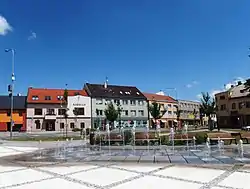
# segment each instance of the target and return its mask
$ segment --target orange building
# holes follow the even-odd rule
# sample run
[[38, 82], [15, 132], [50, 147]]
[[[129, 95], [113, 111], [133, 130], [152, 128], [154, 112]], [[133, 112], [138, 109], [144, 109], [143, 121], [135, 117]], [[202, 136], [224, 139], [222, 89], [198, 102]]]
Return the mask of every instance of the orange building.
[[[24, 96], [14, 96], [13, 103], [13, 115], [12, 113], [14, 123], [13, 130], [14, 131], [26, 131], [26, 97]], [[11, 100], [9, 96], [0, 96], [0, 131], [10, 131], [10, 127], [11, 123], [10, 124], [10, 119], [11, 109], [10, 111], [11, 104]]]

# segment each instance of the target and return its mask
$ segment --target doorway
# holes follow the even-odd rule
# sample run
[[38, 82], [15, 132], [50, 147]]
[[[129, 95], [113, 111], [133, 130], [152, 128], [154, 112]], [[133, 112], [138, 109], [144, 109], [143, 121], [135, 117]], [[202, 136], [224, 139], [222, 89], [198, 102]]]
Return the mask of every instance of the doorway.
[[46, 129], [45, 127], [46, 131], [55, 131], [55, 121], [46, 121]]

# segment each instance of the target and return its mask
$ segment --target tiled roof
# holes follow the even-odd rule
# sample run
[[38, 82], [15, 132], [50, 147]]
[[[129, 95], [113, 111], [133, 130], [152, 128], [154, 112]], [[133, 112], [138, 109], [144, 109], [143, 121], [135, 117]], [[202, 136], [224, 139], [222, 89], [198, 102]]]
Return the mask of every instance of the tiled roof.
[[86, 83], [85, 86], [85, 88], [89, 96], [93, 97], [108, 98], [112, 98], [129, 99], [133, 98], [138, 99], [145, 99], [146, 101], [146, 98], [139, 89], [133, 86], [125, 86], [111, 85], [107, 85], [107, 88], [104, 87], [104, 85], [98, 84], [92, 84]]
[[[21, 110], [26, 109], [26, 96], [14, 96], [13, 99], [13, 109], [16, 110]], [[0, 96], [0, 110], [5, 110], [10, 109], [11, 103], [11, 98], [8, 96]]]
[[[33, 88], [29, 88], [28, 90], [27, 103], [36, 103], [55, 104], [59, 104], [62, 102], [62, 98], [64, 93], [64, 89], [51, 89]], [[75, 96], [77, 95], [88, 96], [85, 90], [72, 90], [68, 89], [68, 96]], [[44, 98], [49, 97], [47, 100]], [[51, 100], [48, 100], [49, 99]]]
[[169, 96], [155, 94], [149, 93], [143, 93], [144, 95], [147, 99], [147, 100], [151, 101], [155, 100], [156, 101], [168, 102], [177, 103], [177, 101], [173, 98]]

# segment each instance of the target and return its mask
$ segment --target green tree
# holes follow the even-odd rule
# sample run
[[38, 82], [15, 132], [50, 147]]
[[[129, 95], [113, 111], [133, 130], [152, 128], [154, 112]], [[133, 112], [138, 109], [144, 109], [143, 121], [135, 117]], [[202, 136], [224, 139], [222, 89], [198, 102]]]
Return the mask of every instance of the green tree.
[[150, 106], [149, 104], [149, 111], [154, 120], [154, 121], [156, 125], [157, 120], [161, 118], [162, 118], [162, 117], [166, 112], [167, 111], [164, 107], [163, 111], [161, 108], [161, 105], [154, 101]]
[[195, 124], [198, 113], [199, 112], [195, 109], [194, 108], [192, 115], [193, 113], [194, 118], [193, 123], [195, 127], [196, 130], [196, 124]]
[[107, 107], [104, 112], [107, 120], [110, 122], [111, 122], [113, 128], [114, 124], [114, 123], [117, 119], [119, 115], [119, 111], [117, 110], [113, 104], [114, 103], [109, 103]]
[[66, 137], [68, 137], [68, 123], [67, 122], [68, 114], [67, 109], [68, 111], [68, 91], [66, 88], [64, 91], [63, 98], [63, 102], [64, 108], [63, 115], [65, 119], [66, 125]]
[[[211, 115], [216, 113], [217, 108], [216, 105], [215, 99], [208, 94], [210, 93], [206, 93], [202, 92], [202, 98], [200, 99], [201, 101], [200, 109], [200, 113], [206, 115], [208, 118], [208, 124], [209, 130], [213, 130], [213, 124], [211, 119]], [[218, 128], [219, 130], [219, 127]]]

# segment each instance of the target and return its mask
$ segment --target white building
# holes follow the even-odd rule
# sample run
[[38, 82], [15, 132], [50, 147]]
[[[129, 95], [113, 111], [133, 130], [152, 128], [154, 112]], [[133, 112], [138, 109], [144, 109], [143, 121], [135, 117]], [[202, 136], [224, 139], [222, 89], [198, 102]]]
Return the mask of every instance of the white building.
[[[84, 90], [68, 90], [68, 100], [67, 107], [63, 106], [64, 98], [63, 100], [64, 89], [41, 89], [29, 88], [27, 98], [27, 132], [42, 131], [60, 131], [64, 132], [66, 130], [70, 131], [75, 128], [91, 128], [91, 123], [90, 98]], [[65, 112], [67, 112], [67, 119], [65, 116]], [[65, 126], [68, 125], [68, 127]]]

